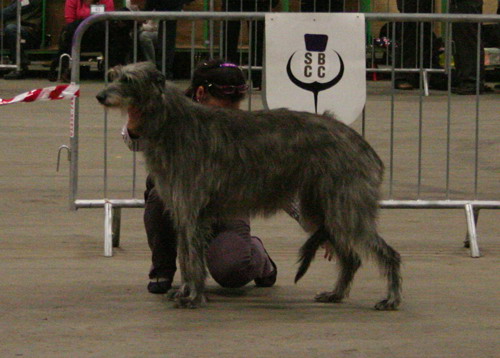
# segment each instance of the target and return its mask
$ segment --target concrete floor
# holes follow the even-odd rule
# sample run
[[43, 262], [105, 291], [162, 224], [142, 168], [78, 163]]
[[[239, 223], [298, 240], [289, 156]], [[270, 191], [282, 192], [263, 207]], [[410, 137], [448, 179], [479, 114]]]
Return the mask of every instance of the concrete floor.
[[[473, 260], [462, 246], [466, 230], [464, 211], [460, 210], [382, 210], [380, 220], [381, 233], [403, 256], [404, 301], [400, 311], [379, 313], [371, 307], [384, 295], [385, 285], [374, 265], [368, 262], [359, 271], [349, 298], [343, 304], [320, 304], [311, 300], [315, 293], [332, 287], [336, 270], [333, 265], [318, 258], [304, 279], [293, 285], [297, 250], [304, 238], [297, 224], [285, 215], [253, 221], [252, 229], [263, 241], [279, 268], [277, 285], [271, 288], [221, 289], [210, 279], [208, 283], [209, 306], [194, 310], [176, 310], [165, 297], [149, 294], [146, 290], [149, 253], [142, 224], [142, 209], [123, 209], [122, 242], [112, 259], [103, 257], [103, 209], [68, 211], [68, 164], [64, 154], [60, 172], [55, 172], [58, 145], [68, 144], [69, 122], [69, 100], [2, 106], [0, 113], [0, 357], [373, 357], [498, 357], [499, 297], [500, 211], [481, 210], [478, 229], [481, 258]], [[419, 98], [414, 92], [397, 94], [396, 108], [393, 194], [395, 198], [414, 198], [416, 194], [416, 158]], [[103, 84], [87, 81], [82, 87], [81, 108], [82, 118], [80, 197], [88, 199], [102, 198], [102, 110], [92, 98]], [[443, 198], [446, 118], [447, 95], [435, 92], [424, 100], [422, 197]], [[475, 104], [470, 96], [452, 96], [451, 187], [449, 195], [453, 198], [470, 197], [474, 185], [471, 174]], [[499, 200], [500, 98], [497, 93], [481, 96], [481, 129], [479, 198]], [[387, 82], [369, 83], [366, 134], [387, 163], [390, 103]], [[124, 119], [113, 113], [109, 126], [109, 197], [127, 197], [131, 185], [130, 154], [121, 142], [119, 131]], [[52, 85], [44, 80], [5, 81], [0, 79], [0, 98], [9, 98], [28, 90]], [[140, 159], [136, 196], [141, 197], [144, 175]]]

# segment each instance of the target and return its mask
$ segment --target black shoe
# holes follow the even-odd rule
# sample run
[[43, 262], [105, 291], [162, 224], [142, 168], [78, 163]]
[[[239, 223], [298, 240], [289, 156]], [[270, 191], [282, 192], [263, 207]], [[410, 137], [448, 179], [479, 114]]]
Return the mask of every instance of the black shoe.
[[15, 80], [24, 79], [26, 75], [26, 72], [23, 70], [19, 71], [15, 70], [5, 75], [4, 78], [6, 80]]
[[147, 288], [150, 293], [157, 294], [164, 294], [168, 292], [171, 289], [172, 285], [172, 279], [168, 278], [155, 278], [157, 279], [152, 279], [148, 284]]
[[270, 259], [274, 269], [270, 275], [266, 277], [262, 278], [258, 278], [254, 279], [254, 280], [256, 287], [272, 287], [275, 283], [277, 279], [277, 267], [274, 262]]
[[415, 87], [410, 81], [404, 80], [396, 80], [395, 83], [395, 89], [402, 90], [411, 90], [415, 89]]

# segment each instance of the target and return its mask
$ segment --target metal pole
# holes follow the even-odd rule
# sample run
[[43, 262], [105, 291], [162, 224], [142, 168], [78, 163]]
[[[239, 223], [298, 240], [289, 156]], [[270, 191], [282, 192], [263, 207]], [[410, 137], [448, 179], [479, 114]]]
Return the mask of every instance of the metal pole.
[[191, 79], [195, 66], [195, 54], [194, 50], [195, 46], [195, 38], [196, 40], [195, 34], [196, 30], [195, 21], [192, 21], [191, 32], [191, 44], [190, 63], [190, 77]]
[[[210, 20], [209, 23], [209, 50], [210, 58], [213, 58], [214, 56], [214, 20]], [[209, 9], [210, 12], [214, 12], [215, 10], [214, 4], [214, 0], [210, 0]]]
[[482, 84], [482, 78], [483, 74], [481, 70], [481, 60], [482, 62], [481, 53], [482, 44], [481, 37], [481, 31], [482, 27], [480, 22], [477, 23], [478, 30], [477, 34], [477, 38], [476, 75], [476, 105], [475, 128], [475, 147], [474, 170], [474, 199], [477, 199], [478, 193], [478, 174], [479, 152], [479, 123], [480, 101], [480, 96], [479, 96], [481, 88], [480, 87]]
[[447, 71], [447, 101], [446, 138], [446, 176], [445, 180], [446, 192], [446, 199], [449, 199], [450, 193], [450, 166], [451, 154], [450, 156], [451, 148], [451, 91], [452, 75], [451, 64], [452, 52], [450, 48], [452, 43], [452, 28], [451, 23], [446, 23], [446, 44], [445, 67]]
[[389, 176], [389, 197], [392, 198], [393, 197], [393, 193], [394, 155], [394, 124], [395, 102], [395, 73], [394, 68], [395, 68], [396, 44], [395, 40], [396, 38], [395, 34], [396, 30], [396, 24], [394, 21], [392, 24], [392, 39], [391, 43], [392, 67], [393, 71], [391, 73], [391, 104], [390, 127], [390, 153]]
[[252, 98], [253, 85], [252, 74], [252, 68], [253, 46], [252, 47], [253, 40], [253, 21], [249, 21], [248, 34], [249, 47], [248, 54], [248, 75], [251, 84], [249, 92], [248, 101], [249, 108], [251, 108]]
[[420, 199], [421, 190], [422, 172], [422, 146], [423, 124], [423, 99], [425, 95], [423, 85], [424, 80], [423, 76], [424, 76], [423, 62], [424, 56], [423, 52], [424, 40], [424, 23], [420, 23], [420, 39], [419, 68], [420, 72], [419, 77], [420, 88], [419, 97], [419, 121], [418, 144], [418, 168], [417, 191], [417, 198]]
[[16, 65], [17, 71], [21, 71], [21, 40], [22, 42], [21, 33], [21, 1], [17, 1], [16, 24]]
[[[103, 162], [104, 168], [104, 197], [107, 198], [108, 180], [108, 112], [106, 109], [104, 112], [104, 164]], [[109, 21], [106, 21], [105, 26], [105, 81], [107, 81], [107, 77], [106, 73], [109, 67]]]

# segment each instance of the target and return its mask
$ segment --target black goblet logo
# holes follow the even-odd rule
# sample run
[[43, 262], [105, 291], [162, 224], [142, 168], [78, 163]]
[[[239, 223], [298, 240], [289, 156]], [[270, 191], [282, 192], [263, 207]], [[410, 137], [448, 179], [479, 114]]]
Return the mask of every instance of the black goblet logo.
[[[319, 65], [315, 74], [317, 77], [321, 78], [325, 77], [325, 63], [326, 59], [325, 52], [328, 40], [328, 36], [323, 34], [304, 34], [306, 48], [305, 59], [304, 61], [306, 65], [304, 69], [304, 73], [306, 77], [312, 76], [312, 70], [313, 54], [315, 53]], [[344, 72], [344, 64], [342, 58], [338, 52], [333, 50], [338, 56], [340, 64], [340, 68], [338, 74], [331, 80], [327, 82], [321, 82], [315, 81], [310, 83], [301, 81], [292, 73], [291, 66], [292, 60], [297, 51], [292, 54], [288, 61], [287, 68], [287, 74], [290, 80], [298, 87], [312, 92], [314, 97], [315, 113], [317, 113], [318, 97], [319, 92], [326, 90], [334, 86], [342, 79]]]

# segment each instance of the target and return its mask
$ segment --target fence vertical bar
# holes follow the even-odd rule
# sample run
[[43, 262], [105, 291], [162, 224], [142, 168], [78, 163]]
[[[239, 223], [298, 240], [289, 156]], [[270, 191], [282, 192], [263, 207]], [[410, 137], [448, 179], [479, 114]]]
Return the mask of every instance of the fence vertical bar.
[[452, 27], [450, 21], [446, 25], [446, 47], [447, 49], [445, 57], [445, 66], [447, 70], [447, 105], [446, 134], [446, 155], [445, 192], [445, 196], [448, 201], [450, 194], [450, 172], [451, 150], [451, 88], [452, 78], [451, 63], [452, 53], [451, 49], [452, 39]]
[[253, 21], [251, 20], [249, 21], [248, 34], [248, 38], [249, 46], [247, 62], [248, 64], [248, 77], [250, 80], [251, 85], [250, 87], [248, 99], [248, 104], [249, 110], [252, 106], [252, 91], [253, 93], [252, 66], [253, 48], [252, 44], [254, 40], [253, 39]]
[[138, 54], [138, 25], [137, 21], [134, 21], [133, 32], [132, 37], [133, 35], [133, 61], [134, 63], [137, 62]]
[[392, 57], [391, 86], [391, 104], [390, 127], [390, 152], [389, 175], [389, 197], [392, 198], [393, 194], [394, 156], [394, 124], [395, 102], [395, 60], [396, 50], [395, 52], [396, 44], [396, 22], [392, 22], [392, 30], [391, 53]]
[[366, 104], [363, 108], [362, 113], [362, 125], [361, 129], [362, 133], [362, 137], [365, 138], [366, 136]]
[[482, 76], [484, 75], [481, 70], [482, 65], [481, 62], [482, 58], [481, 53], [482, 48], [481, 33], [482, 27], [480, 22], [478, 22], [477, 25], [478, 30], [477, 35], [476, 74], [476, 101], [475, 124], [475, 138], [474, 177], [474, 199], [477, 199], [478, 193], [478, 174], [479, 152], [479, 126], [480, 104], [480, 96], [479, 96], [482, 84]]
[[[132, 197], [134, 198], [136, 197], [137, 179], [137, 153], [134, 149], [134, 151], [132, 151]], [[134, 21], [133, 34], [133, 63], [137, 62], [138, 56], [138, 25], [137, 21]]]
[[418, 149], [418, 160], [417, 169], [418, 173], [417, 186], [417, 198], [420, 199], [421, 192], [422, 170], [422, 146], [423, 124], [423, 99], [425, 94], [424, 91], [424, 70], [423, 66], [424, 54], [423, 48], [424, 44], [424, 22], [420, 23], [420, 35], [419, 44], [420, 48], [419, 55], [419, 81], [420, 85], [419, 98], [419, 116]]
[[[213, 58], [214, 56], [214, 20], [210, 19], [212, 20], [209, 20], [209, 50], [210, 58]], [[210, 0], [210, 6], [209, 10], [210, 12], [214, 12], [215, 11], [214, 0]]]
[[22, 6], [20, 1], [18, 1], [17, 4], [16, 26], [16, 63], [17, 71], [20, 71], [21, 67], [21, 57], [20, 59], [21, 51], [21, 6]]
[[[108, 189], [108, 112], [109, 111], [105, 110], [104, 115], [104, 164], [103, 162], [104, 169], [104, 197], [106, 198], [108, 197], [107, 193]], [[105, 81], [107, 81], [106, 73], [109, 67], [109, 21], [105, 21], [105, 50], [104, 48], [105, 55]]]
[[195, 38], [196, 26], [195, 21], [192, 21], [191, 26], [191, 43], [190, 62], [190, 79], [192, 76], [192, 74], [194, 70], [195, 64]]
[[162, 50], [161, 52], [162, 60], [162, 69], [161, 71], [164, 76], [166, 76], [166, 21], [162, 21], [161, 23], [162, 29], [162, 36], [161, 38], [162, 42], [161, 46]]

